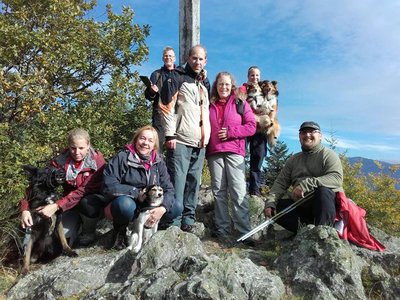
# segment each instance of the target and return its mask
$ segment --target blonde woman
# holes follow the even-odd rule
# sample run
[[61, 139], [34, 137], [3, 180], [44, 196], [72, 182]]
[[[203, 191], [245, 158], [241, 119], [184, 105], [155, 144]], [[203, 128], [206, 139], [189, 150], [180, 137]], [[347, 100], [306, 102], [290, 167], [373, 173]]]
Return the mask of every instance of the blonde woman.
[[[102, 153], [94, 149], [91, 145], [89, 133], [85, 129], [79, 128], [75, 128], [69, 132], [67, 140], [68, 146], [62, 153], [51, 160], [50, 164], [52, 167], [65, 169], [66, 177], [66, 182], [64, 185], [63, 196], [54, 203], [43, 206], [38, 208], [38, 212], [44, 216], [49, 218], [58, 211], [63, 212], [63, 225], [66, 230], [70, 229], [71, 233], [71, 239], [74, 239], [74, 234], [77, 230], [72, 228], [79, 228], [79, 218], [77, 214], [65, 213], [68, 211], [74, 210], [78, 211], [82, 222], [82, 231], [78, 241], [81, 245], [85, 246], [95, 241], [96, 237], [95, 230], [104, 202], [104, 198], [101, 194], [102, 179], [102, 175], [105, 163]], [[22, 199], [20, 203], [21, 207], [21, 227], [25, 228], [33, 226], [33, 222], [27, 199]]]
[[173, 218], [182, 212], [182, 207], [173, 206], [175, 202], [174, 193], [174, 188], [170, 180], [165, 163], [158, 152], [159, 146], [159, 142], [157, 132], [154, 127], [149, 125], [141, 128], [136, 131], [131, 142], [125, 146], [125, 149], [121, 151], [110, 160], [104, 171], [104, 194], [112, 201], [106, 208], [106, 216], [113, 221], [114, 232], [113, 237], [113, 247], [118, 250], [125, 249], [128, 245], [128, 237], [126, 234], [127, 225], [138, 217], [138, 211], [143, 201], [144, 191], [147, 186], [155, 184], [161, 186], [164, 192], [164, 199], [161, 206], [150, 210], [151, 214], [145, 225], [151, 227], [165, 215], [161, 221], [159, 227], [166, 227], [171, 223]]

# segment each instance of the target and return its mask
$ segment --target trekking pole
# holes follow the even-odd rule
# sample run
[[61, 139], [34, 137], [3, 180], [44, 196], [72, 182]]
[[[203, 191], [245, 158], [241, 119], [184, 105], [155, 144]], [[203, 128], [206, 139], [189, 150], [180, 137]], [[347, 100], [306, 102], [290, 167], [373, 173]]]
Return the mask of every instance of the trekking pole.
[[310, 199], [307, 197], [303, 197], [303, 198], [295, 202], [266, 221], [256, 227], [250, 231], [246, 234], [237, 239], [237, 242], [243, 241], [256, 233], [261, 230], [270, 225], [275, 223], [277, 219], [278, 219], [284, 215], [295, 209], [295, 208], [299, 206], [307, 200]]

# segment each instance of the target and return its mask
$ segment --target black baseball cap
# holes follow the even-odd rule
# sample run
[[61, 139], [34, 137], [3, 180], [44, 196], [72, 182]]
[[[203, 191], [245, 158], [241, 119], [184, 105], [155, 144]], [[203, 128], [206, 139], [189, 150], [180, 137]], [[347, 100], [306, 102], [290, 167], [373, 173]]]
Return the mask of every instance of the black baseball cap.
[[320, 128], [319, 124], [313, 121], [306, 121], [302, 123], [299, 129], [299, 131], [301, 131], [305, 129], [310, 128], [315, 130], [319, 130], [320, 132]]

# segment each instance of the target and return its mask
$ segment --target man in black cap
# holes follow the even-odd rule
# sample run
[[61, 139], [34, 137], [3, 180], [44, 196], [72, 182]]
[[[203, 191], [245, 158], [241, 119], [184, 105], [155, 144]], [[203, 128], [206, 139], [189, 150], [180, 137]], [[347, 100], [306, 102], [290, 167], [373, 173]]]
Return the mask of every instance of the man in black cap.
[[297, 232], [298, 228], [306, 224], [323, 225], [328, 225], [333, 226], [336, 213], [336, 209], [335, 202], [336, 192], [342, 191], [343, 173], [341, 162], [337, 154], [331, 150], [322, 145], [322, 135], [319, 124], [311, 120], [302, 123], [299, 129], [299, 138], [302, 150], [290, 157], [276, 179], [266, 199], [264, 213], [266, 217], [270, 217], [280, 212], [297, 201], [303, 202], [291, 211], [278, 218], [277, 223], [286, 229], [293, 232]]

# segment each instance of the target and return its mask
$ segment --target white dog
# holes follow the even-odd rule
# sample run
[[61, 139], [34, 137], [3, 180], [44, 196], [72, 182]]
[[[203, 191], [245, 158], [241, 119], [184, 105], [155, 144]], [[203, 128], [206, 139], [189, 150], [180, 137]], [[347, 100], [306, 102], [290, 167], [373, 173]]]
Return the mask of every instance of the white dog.
[[163, 201], [163, 190], [160, 186], [152, 185], [147, 188], [145, 192], [146, 196], [144, 203], [147, 203], [148, 206], [142, 208], [139, 214], [138, 218], [135, 219], [134, 223], [133, 232], [130, 232], [127, 228], [127, 235], [130, 236], [128, 248], [129, 250], [133, 250], [134, 253], [138, 253], [141, 249], [143, 244], [147, 242], [154, 233], [157, 232], [158, 226], [158, 221], [151, 227], [144, 226], [150, 215], [150, 210], [161, 205]]

